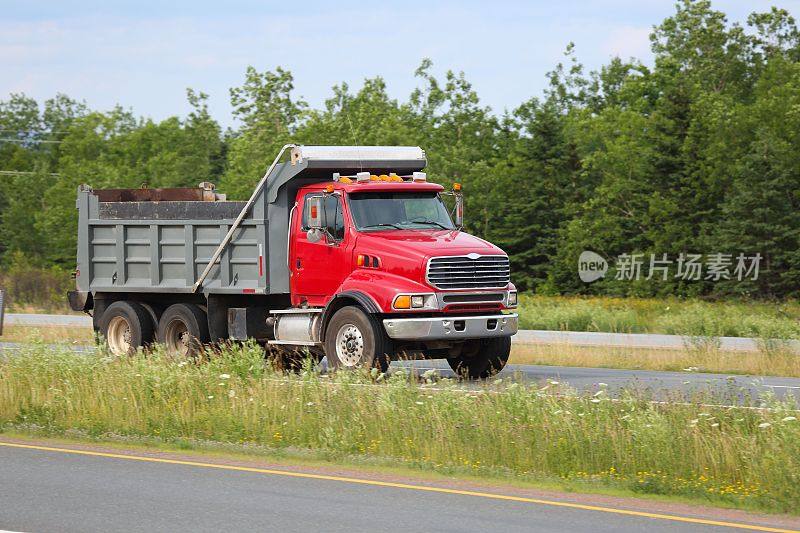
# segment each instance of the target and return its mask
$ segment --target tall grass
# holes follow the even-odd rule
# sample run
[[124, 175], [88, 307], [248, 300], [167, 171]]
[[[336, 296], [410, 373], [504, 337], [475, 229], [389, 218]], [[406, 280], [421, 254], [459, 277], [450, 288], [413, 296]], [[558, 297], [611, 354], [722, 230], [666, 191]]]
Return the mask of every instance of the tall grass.
[[800, 423], [788, 406], [776, 403], [770, 411], [682, 404], [663, 405], [630, 396], [613, 402], [602, 389], [594, 396], [581, 396], [556, 384], [541, 386], [496, 381], [476, 390], [463, 390], [463, 385], [445, 380], [421, 385], [400, 372], [391, 376], [363, 373], [281, 375], [263, 364], [263, 352], [255, 346], [224, 349], [202, 364], [175, 361], [159, 353], [120, 359], [82, 356], [39, 346], [0, 361], [0, 425], [18, 430], [31, 428], [57, 435], [73, 429], [99, 438], [110, 435], [162, 439], [167, 442], [208, 441], [259, 445], [269, 449], [316, 450], [331, 458], [377, 458], [409, 466], [451, 472], [467, 471], [479, 475], [554, 480], [572, 486], [609, 486], [638, 492], [690, 496], [704, 501], [796, 513], [800, 506]]
[[693, 336], [700, 338], [711, 338], [725, 336], [795, 339], [800, 338], [800, 303], [795, 301], [779, 302], [750, 302], [742, 301], [710, 302], [672, 298], [655, 299], [596, 297], [556, 297], [520, 295], [520, 327], [528, 329], [619, 332], [626, 333], [660, 333]]

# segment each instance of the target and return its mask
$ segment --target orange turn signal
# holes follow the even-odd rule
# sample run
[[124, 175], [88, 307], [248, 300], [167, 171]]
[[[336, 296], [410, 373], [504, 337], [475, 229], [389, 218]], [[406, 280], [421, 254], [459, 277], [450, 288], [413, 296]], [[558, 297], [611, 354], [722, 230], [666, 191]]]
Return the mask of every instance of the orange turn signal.
[[328, 193], [332, 193], [334, 190], [334, 186], [331, 184], [330, 184], [325, 187], [325, 192]]
[[411, 295], [399, 295], [394, 299], [393, 307], [397, 309], [411, 309]]
[[456, 182], [456, 183], [453, 184], [453, 190], [456, 191], [461, 191], [462, 187], [461, 183]]

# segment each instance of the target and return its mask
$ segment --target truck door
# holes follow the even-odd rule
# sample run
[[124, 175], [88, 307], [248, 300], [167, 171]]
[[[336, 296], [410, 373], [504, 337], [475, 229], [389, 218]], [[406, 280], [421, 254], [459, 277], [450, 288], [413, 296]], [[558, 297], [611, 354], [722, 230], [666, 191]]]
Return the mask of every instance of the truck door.
[[[310, 305], [323, 305], [333, 295], [349, 272], [351, 267], [347, 233], [345, 228], [342, 198], [339, 194], [324, 195], [320, 192], [313, 192], [304, 195], [298, 209], [299, 214], [293, 222], [294, 234], [291, 256], [291, 289], [293, 297], [301, 300], [306, 299]], [[308, 198], [324, 196], [323, 205], [322, 222], [329, 235], [316, 242], [310, 242], [307, 237], [309, 215], [308, 210]]]

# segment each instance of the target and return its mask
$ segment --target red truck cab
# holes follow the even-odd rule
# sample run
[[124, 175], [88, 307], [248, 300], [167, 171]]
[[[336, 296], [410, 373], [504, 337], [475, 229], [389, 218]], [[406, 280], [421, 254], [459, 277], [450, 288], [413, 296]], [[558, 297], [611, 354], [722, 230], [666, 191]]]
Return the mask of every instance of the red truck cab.
[[[391, 345], [392, 357], [409, 356], [429, 358], [447, 358], [456, 371], [478, 378], [499, 371], [506, 363], [510, 349], [510, 338], [517, 330], [517, 314], [505, 312], [516, 307], [516, 288], [511, 284], [508, 256], [497, 246], [463, 231], [453, 222], [442, 196], [446, 191], [441, 185], [427, 182], [423, 173], [416, 173], [415, 177], [404, 179], [398, 176], [341, 177], [334, 181], [317, 183], [298, 190], [290, 219], [289, 258], [291, 296], [292, 306], [328, 309], [337, 296], [357, 294], [366, 299], [371, 320], [361, 317], [369, 327], [359, 328], [353, 320], [343, 322], [336, 333], [327, 326], [325, 349], [330, 365], [347, 367], [371, 362], [382, 355], [364, 349], [376, 344]], [[456, 209], [464, 210], [458, 200]]]

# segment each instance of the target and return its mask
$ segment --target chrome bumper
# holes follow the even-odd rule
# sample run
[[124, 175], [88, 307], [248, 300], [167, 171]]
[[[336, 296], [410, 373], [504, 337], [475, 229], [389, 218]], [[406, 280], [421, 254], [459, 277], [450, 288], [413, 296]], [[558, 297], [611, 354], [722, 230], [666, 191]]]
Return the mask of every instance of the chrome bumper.
[[428, 318], [390, 318], [382, 320], [384, 327], [389, 337], [393, 339], [412, 340], [431, 340], [464, 339], [508, 336], [516, 334], [518, 328], [518, 314], [503, 314], [461, 317], [455, 316]]

